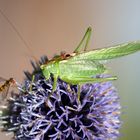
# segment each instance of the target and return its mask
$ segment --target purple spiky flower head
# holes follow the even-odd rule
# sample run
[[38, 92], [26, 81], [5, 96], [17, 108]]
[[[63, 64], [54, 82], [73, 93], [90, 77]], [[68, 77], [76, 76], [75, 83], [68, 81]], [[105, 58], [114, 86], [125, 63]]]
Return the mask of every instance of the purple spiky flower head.
[[[69, 85], [60, 79], [58, 79], [57, 83], [57, 87], [56, 91], [52, 94], [53, 76], [48, 80], [44, 78], [40, 70], [34, 65], [35, 70], [32, 74], [26, 73], [27, 77], [23, 86], [19, 87], [21, 91], [17, 94], [18, 93], [12, 93], [11, 96], [7, 102], [6, 107], [2, 112], [1, 117], [1, 124], [3, 127], [3, 131], [12, 132], [14, 133], [14, 139], [17, 140], [109, 140], [113, 140], [117, 139], [119, 135], [120, 121], [120, 104], [118, 95], [115, 88], [110, 81], [106, 82], [90, 84], [84, 84], [81, 89], [80, 98], [80, 102], [78, 101], [77, 94], [77, 85]], [[102, 74], [97, 77], [104, 77]], [[34, 80], [31, 78], [34, 74]]]

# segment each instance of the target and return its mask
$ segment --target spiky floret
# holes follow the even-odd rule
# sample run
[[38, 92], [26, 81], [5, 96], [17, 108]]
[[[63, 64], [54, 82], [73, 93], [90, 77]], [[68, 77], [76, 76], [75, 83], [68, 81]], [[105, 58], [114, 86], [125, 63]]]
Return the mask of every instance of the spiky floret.
[[[82, 140], [102, 140], [117, 139], [119, 135], [120, 121], [120, 108], [119, 98], [115, 88], [114, 87], [111, 82], [107, 82], [91, 84], [84, 84], [81, 89], [80, 104], [77, 98], [77, 85], [70, 86], [62, 80], [58, 79], [57, 84], [57, 88], [55, 92], [51, 95], [53, 80], [52, 76], [47, 82], [42, 75], [41, 71], [35, 72], [38, 70], [34, 67], [36, 69], [34, 74], [35, 78], [33, 82], [29, 79], [26, 79], [24, 84], [21, 90], [18, 94], [13, 93], [10, 99], [8, 100], [6, 109], [3, 109], [1, 117], [1, 121], [4, 131], [14, 132], [14, 139], [19, 140]], [[28, 78], [31, 76], [27, 73]], [[47, 97], [50, 95], [50, 98]]]

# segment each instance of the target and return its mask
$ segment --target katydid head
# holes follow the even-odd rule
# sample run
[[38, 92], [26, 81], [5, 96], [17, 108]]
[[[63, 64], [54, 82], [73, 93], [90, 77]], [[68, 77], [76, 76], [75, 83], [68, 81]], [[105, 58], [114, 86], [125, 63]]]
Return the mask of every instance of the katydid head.
[[49, 70], [48, 70], [46, 65], [41, 65], [40, 67], [44, 76], [47, 80], [50, 78], [50, 74]]

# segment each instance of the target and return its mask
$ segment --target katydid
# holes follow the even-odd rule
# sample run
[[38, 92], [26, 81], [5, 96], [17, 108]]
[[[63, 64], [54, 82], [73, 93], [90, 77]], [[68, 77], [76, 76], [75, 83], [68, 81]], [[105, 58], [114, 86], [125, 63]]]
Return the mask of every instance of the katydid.
[[[52, 74], [54, 79], [53, 87], [52, 92], [56, 90], [57, 82], [58, 77], [62, 80], [72, 85], [77, 85], [79, 86], [78, 91], [78, 99], [80, 96], [80, 87], [82, 84], [89, 83], [103, 82], [117, 79], [117, 77], [116, 76], [105, 78], [96, 78], [96, 75], [99, 75], [105, 73], [107, 69], [106, 68], [101, 62], [103, 60], [111, 59], [119, 57], [133, 53], [140, 50], [140, 42], [138, 41], [127, 43], [122, 44], [107, 48], [98, 49], [89, 51], [87, 51], [88, 46], [90, 37], [91, 35], [91, 27], [89, 27], [86, 32], [84, 36], [78, 46], [74, 51], [72, 54], [67, 54], [62, 57], [61, 56], [61, 55], [56, 59], [49, 60], [46, 64], [40, 66], [41, 69], [43, 74], [47, 81], [50, 77], [50, 74]], [[83, 52], [80, 50], [83, 49]]]

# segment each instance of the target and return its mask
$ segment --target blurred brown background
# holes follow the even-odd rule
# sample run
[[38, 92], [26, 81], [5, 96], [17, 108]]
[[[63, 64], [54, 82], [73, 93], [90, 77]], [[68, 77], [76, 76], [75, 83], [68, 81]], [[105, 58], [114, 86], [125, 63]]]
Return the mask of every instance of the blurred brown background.
[[[91, 48], [90, 49], [108, 46], [115, 44], [136, 40], [140, 40], [140, 0], [68, 0], [0, 0], [0, 9], [3, 11], [16, 27], [26, 41], [30, 45], [32, 52], [31, 52], [25, 47], [23, 43], [4, 18], [0, 14], [0, 76], [5, 78], [14, 77], [17, 81], [22, 82], [24, 77], [23, 70], [32, 70], [30, 63], [32, 53], [38, 58], [45, 54], [51, 58], [54, 54], [58, 53], [64, 50], [68, 52], [72, 52], [77, 45], [84, 34], [87, 27], [90, 26], [93, 28], [93, 32], [92, 37], [90, 44]], [[119, 94], [121, 98], [121, 103], [123, 107], [123, 113], [122, 115], [123, 125], [121, 130], [122, 134], [121, 140], [138, 140], [140, 136], [139, 129], [140, 131], [140, 108], [139, 110], [140, 102], [140, 85], [139, 87], [140, 79], [140, 52], [133, 55], [111, 61], [109, 66], [113, 74], [119, 77], [115, 84], [118, 89]], [[6, 137], [5, 134], [0, 134], [1, 135], [0, 139], [4, 138], [6, 140], [10, 139], [10, 136]]]

